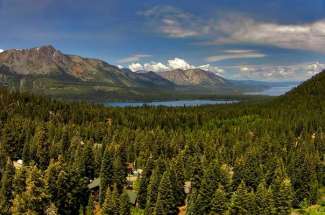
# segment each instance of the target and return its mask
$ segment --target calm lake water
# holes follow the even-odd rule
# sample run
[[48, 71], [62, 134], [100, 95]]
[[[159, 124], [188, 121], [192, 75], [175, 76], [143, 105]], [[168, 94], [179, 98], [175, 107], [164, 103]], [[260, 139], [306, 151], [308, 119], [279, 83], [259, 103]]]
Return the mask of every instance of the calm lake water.
[[292, 89], [298, 85], [299, 84], [294, 84], [296, 85], [279, 86], [272, 87], [269, 89], [262, 91], [258, 92], [254, 92], [244, 93], [247, 95], [262, 95], [275, 96], [279, 96], [284, 94]]
[[198, 106], [206, 105], [223, 104], [228, 104], [237, 102], [239, 101], [231, 100], [175, 100], [173, 101], [163, 101], [143, 102], [106, 102], [104, 105], [108, 107], [140, 107], [145, 105], [152, 106], [157, 106], [176, 107], [182, 107], [187, 106], [185, 107]]

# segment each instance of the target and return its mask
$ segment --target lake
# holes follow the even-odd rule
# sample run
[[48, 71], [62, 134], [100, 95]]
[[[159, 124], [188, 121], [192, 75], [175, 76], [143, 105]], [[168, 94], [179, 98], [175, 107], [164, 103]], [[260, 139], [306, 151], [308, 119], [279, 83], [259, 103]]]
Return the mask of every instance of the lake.
[[247, 95], [260, 95], [275, 96], [279, 96], [284, 94], [292, 89], [298, 85], [299, 84], [295, 84], [293, 85], [279, 86], [275, 86], [263, 91], [256, 92], [252, 92], [244, 93]]
[[235, 100], [202, 100], [196, 99], [198, 100], [182, 100], [162, 101], [142, 102], [108, 102], [104, 103], [105, 106], [110, 107], [140, 107], [145, 105], [150, 106], [157, 106], [176, 107], [189, 107], [206, 105], [225, 104], [229, 104], [239, 102]]

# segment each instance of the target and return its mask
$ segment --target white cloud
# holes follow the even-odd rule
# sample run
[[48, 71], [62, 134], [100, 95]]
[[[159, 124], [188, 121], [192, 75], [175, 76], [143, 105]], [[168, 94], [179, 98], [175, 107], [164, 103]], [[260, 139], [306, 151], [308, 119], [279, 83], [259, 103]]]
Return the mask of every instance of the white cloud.
[[143, 65], [139, 63], [133, 63], [129, 65], [128, 68], [133, 72], [135, 72], [140, 71], [144, 69]]
[[222, 69], [216, 66], [213, 66], [209, 64], [205, 64], [205, 65], [198, 66], [197, 68], [207, 71], [208, 71], [218, 74], [222, 74], [224, 73], [224, 69]]
[[122, 64], [126, 63], [129, 63], [138, 61], [144, 58], [148, 58], [152, 56], [151, 55], [145, 54], [136, 54], [131, 56], [118, 60], [120, 61], [117, 62]]
[[[179, 38], [192, 37], [200, 37], [202, 40], [202, 44], [229, 44], [246, 43], [268, 45], [274, 46], [282, 48], [306, 50], [325, 53], [325, 19], [307, 23], [284, 24], [267, 21], [258, 21], [254, 19], [236, 14], [232, 14], [227, 17], [217, 18], [219, 17], [213, 17], [209, 19], [203, 18], [171, 6], [156, 6], [141, 13], [140, 14], [148, 18], [150, 24], [150, 28], [154, 29], [169, 37]], [[231, 52], [227, 54], [241, 54], [237, 52]], [[223, 57], [233, 57], [231, 55]], [[255, 58], [260, 56], [251, 56]]]
[[157, 62], [153, 62], [149, 63], [145, 63], [144, 66], [144, 70], [147, 71], [159, 72], [163, 72], [168, 70], [170, 69], [169, 67], [165, 65], [160, 62], [156, 63]]
[[280, 47], [282, 48], [307, 50], [319, 52], [325, 52], [325, 20], [320, 20], [315, 22], [302, 24], [281, 24], [270, 22], [262, 22], [246, 17], [237, 16], [224, 19], [217, 22], [216, 26], [217, 32], [224, 36], [218, 38], [212, 43], [216, 44], [239, 43], [246, 43], [270, 45]]
[[244, 59], [251, 58], [262, 58], [266, 57], [266, 55], [253, 50], [227, 50], [223, 52], [226, 54], [224, 54], [212, 56], [210, 56], [205, 59], [208, 62], [214, 62], [226, 60], [233, 59], [239, 59], [246, 58]]
[[184, 70], [191, 69], [201, 69], [203, 70], [212, 72], [216, 74], [220, 75], [224, 73], [224, 70], [216, 66], [215, 66], [208, 64], [196, 66], [189, 63], [183, 59], [179, 58], [176, 57], [176, 58], [168, 60], [166, 64], [164, 64], [160, 62], [152, 62], [143, 64], [137, 63], [133, 63], [128, 66], [130, 70], [134, 72], [141, 71], [166, 72], [165, 71], [180, 69]]
[[120, 69], [122, 69], [125, 68], [121, 65], [117, 65], [117, 67]]
[[184, 60], [179, 58], [175, 58], [171, 60], [168, 60], [168, 67], [172, 69], [181, 69], [185, 70], [195, 68], [193, 67], [195, 66], [191, 65]]
[[206, 32], [205, 26], [203, 21], [197, 17], [187, 12], [181, 10], [177, 8], [170, 6], [156, 6], [138, 14], [142, 15], [146, 17], [150, 20], [151, 27], [153, 27], [160, 32], [161, 32], [169, 37], [182, 38], [187, 37], [191, 37], [200, 35], [204, 32]]
[[5, 50], [2, 49], [0, 49], [0, 53], [1, 53]]
[[243, 79], [267, 80], [305, 80], [321, 72], [325, 68], [325, 64], [322, 64], [318, 62], [316, 63], [312, 63], [298, 64], [283, 66], [261, 65], [247, 65], [239, 66], [239, 73], [237, 74], [238, 78]]

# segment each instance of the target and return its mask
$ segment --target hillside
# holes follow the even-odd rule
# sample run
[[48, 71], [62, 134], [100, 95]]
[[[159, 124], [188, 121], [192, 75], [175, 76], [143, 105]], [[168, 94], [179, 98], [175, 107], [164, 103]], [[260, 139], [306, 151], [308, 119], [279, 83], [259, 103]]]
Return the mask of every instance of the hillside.
[[288, 106], [294, 109], [299, 109], [304, 112], [312, 110], [316, 114], [322, 114], [325, 109], [325, 71], [324, 71], [314, 76], [310, 79], [304, 82], [284, 95], [278, 98], [273, 102], [281, 106], [279, 107]]
[[325, 71], [322, 72], [316, 75], [310, 79], [306, 81], [297, 87], [286, 94], [285, 97], [289, 98], [292, 97], [303, 97], [311, 99], [324, 99], [325, 97]]

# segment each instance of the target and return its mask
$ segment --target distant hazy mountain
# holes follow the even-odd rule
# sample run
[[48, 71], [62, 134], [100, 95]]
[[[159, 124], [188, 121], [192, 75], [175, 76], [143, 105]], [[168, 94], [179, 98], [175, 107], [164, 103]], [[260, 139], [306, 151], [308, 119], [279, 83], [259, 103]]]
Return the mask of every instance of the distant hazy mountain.
[[232, 83], [228, 80], [212, 72], [207, 71], [200, 69], [192, 69], [184, 70], [179, 69], [163, 72], [156, 73], [164, 78], [174, 83], [175, 85], [187, 88], [188, 89], [203, 91], [208, 91], [211, 93], [224, 93], [222, 92], [231, 93], [235, 93], [239, 88], [234, 87]]

